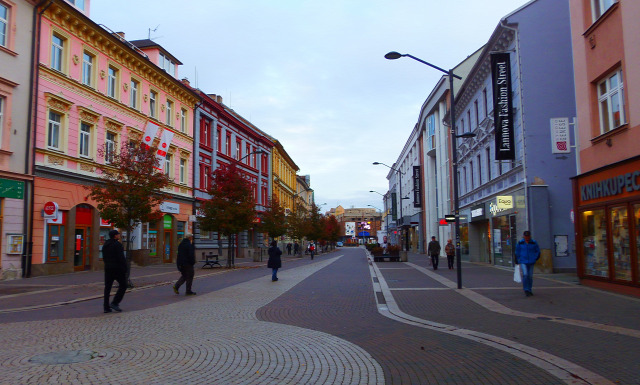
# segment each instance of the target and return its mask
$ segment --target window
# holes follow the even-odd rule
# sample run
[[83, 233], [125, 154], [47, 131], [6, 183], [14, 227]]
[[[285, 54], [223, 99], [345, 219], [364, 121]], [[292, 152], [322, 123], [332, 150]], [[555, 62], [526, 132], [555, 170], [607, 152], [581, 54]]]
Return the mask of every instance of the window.
[[226, 155], [231, 156], [231, 136], [232, 135], [228, 134], [226, 136], [226, 141], [225, 145]]
[[459, 133], [462, 134], [466, 131], [464, 131], [465, 129], [465, 120], [463, 119], [461, 119], [461, 121]]
[[477, 156], [477, 163], [476, 161], [478, 168], [478, 184], [479, 186], [482, 185], [482, 169], [481, 156], [479, 153]]
[[74, 5], [79, 9], [84, 11], [85, 9], [85, 0], [66, 0], [70, 3]]
[[166, 175], [170, 177], [172, 176], [172, 154], [167, 154], [165, 159], [165, 163], [164, 170]]
[[7, 47], [8, 43], [7, 35], [9, 28], [8, 29], [9, 10], [7, 6], [0, 4], [0, 46]]
[[48, 130], [47, 147], [53, 149], [60, 150], [60, 142], [61, 124], [61, 120], [62, 116], [60, 114], [50, 111], [49, 114]]
[[624, 95], [622, 71], [619, 70], [609, 75], [597, 85], [600, 116], [601, 134], [608, 132], [626, 123], [625, 116]]
[[217, 128], [216, 133], [216, 138], [215, 138], [217, 145], [217, 151], [220, 152], [221, 152], [221, 129], [219, 128]]
[[185, 109], [181, 108], [180, 113], [180, 130], [182, 133], [186, 133], [187, 131], [187, 112]]
[[467, 190], [467, 186], [466, 188], [467, 182], [467, 170], [466, 166], [464, 167], [463, 168], [463, 183], [461, 186], [463, 192], [466, 192]]
[[1, 96], [0, 97], [0, 144], [2, 141], [2, 135], [4, 128], [4, 116], [5, 102], [5, 98]]
[[60, 212], [60, 223], [47, 223], [47, 262], [60, 262], [64, 261], [64, 248], [65, 226], [66, 212]]
[[186, 184], [187, 172], [187, 160], [181, 158], [180, 161], [179, 180], [180, 183], [182, 184]]
[[107, 132], [105, 142], [105, 163], [110, 163], [114, 160], [113, 159], [115, 153], [116, 145], [116, 134], [115, 134], [111, 132]]
[[471, 115], [471, 111], [469, 110], [467, 110], [467, 114], [468, 128], [467, 132], [471, 132], [472, 128]]
[[83, 53], [82, 76], [82, 83], [88, 86], [92, 86], [92, 77], [93, 69], [94, 57], [86, 52]]
[[470, 161], [469, 165], [470, 173], [470, 190], [473, 190], [475, 186], [474, 177], [474, 166], [473, 161]]
[[167, 100], [166, 105], [166, 123], [168, 126], [172, 126], [172, 114], [173, 102], [169, 100]]
[[480, 126], [479, 109], [478, 100], [475, 100], [474, 103], [474, 112], [475, 116], [476, 126]]
[[117, 86], [118, 82], [117, 80], [118, 70], [113, 67], [109, 67], [108, 70], [107, 91], [107, 95], [112, 98], [116, 98], [117, 96]]
[[208, 190], [210, 181], [211, 167], [211, 158], [207, 156], [200, 156], [200, 182], [199, 187], [204, 190]]
[[247, 165], [251, 165], [251, 156], [248, 155], [251, 153], [251, 146], [248, 144], [246, 144], [245, 154], [246, 156], [246, 161], [245, 161]]
[[83, 157], [91, 157], [90, 151], [91, 137], [91, 126], [81, 121], [80, 127], [79, 144], [79, 155]]
[[236, 160], [240, 160], [241, 158], [242, 153], [241, 152], [241, 141], [239, 140], [236, 141], [236, 146], [235, 150]]
[[491, 179], [491, 159], [490, 154], [491, 156], [491, 151], [489, 147], [487, 147], [486, 150], [486, 156], [487, 174], [487, 181], [489, 182]]
[[150, 91], [150, 95], [149, 100], [150, 100], [149, 105], [149, 113], [150, 117], [155, 118], [157, 118], [157, 93], [154, 91]]
[[584, 271], [586, 275], [604, 277], [609, 277], [609, 264], [607, 248], [606, 219], [604, 209], [596, 209], [582, 212], [580, 215], [582, 216], [582, 233], [584, 248]]
[[130, 101], [129, 105], [131, 108], [138, 109], [138, 98], [139, 82], [133, 79], [131, 79], [130, 88]]
[[612, 234], [612, 250], [613, 256], [614, 278], [620, 280], [631, 281], [632, 277], [632, 264], [631, 259], [630, 236], [628, 216], [628, 211], [626, 206], [618, 206], [609, 209], [609, 215]]
[[484, 114], [484, 118], [488, 117], [488, 103], [487, 92], [486, 88], [482, 90], [483, 100], [483, 104]]
[[[210, 120], [206, 118], [202, 118], [200, 122], [200, 143], [205, 146], [210, 147], [211, 145], [210, 141], [210, 137], [211, 121]], [[218, 134], [215, 139], [218, 140]]]
[[51, 68], [61, 72], [63, 71], [63, 63], [64, 43], [64, 39], [59, 36], [54, 34], [52, 38], [51, 61]]
[[160, 52], [159, 61], [159, 67], [160, 67], [167, 72], [173, 76], [175, 73], [175, 63], [167, 56], [161, 53]]
[[616, 1], [617, 0], [591, 0], [593, 21], [595, 21], [601, 17]]

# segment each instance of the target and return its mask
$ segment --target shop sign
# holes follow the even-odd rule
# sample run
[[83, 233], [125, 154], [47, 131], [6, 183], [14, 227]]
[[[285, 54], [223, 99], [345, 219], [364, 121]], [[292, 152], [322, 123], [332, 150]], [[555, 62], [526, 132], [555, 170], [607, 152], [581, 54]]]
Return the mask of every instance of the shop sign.
[[165, 213], [175, 214], [179, 214], [180, 212], [180, 205], [175, 203], [165, 202], [163, 202], [160, 206], [160, 210]]
[[17, 199], [24, 199], [24, 182], [15, 180], [0, 178], [0, 197], [10, 198]]
[[508, 210], [504, 208], [500, 208], [496, 203], [492, 202], [490, 202], [489, 205], [489, 209], [490, 213], [494, 216], [498, 214], [497, 213]]
[[640, 170], [623, 174], [585, 185], [580, 187], [581, 200], [584, 202], [590, 200], [615, 196], [627, 192], [629, 193], [640, 190], [640, 183], [638, 183], [638, 179], [640, 176]]
[[163, 228], [166, 229], [172, 229], [173, 225], [172, 221], [172, 217], [168, 215], [165, 215], [163, 218]]
[[515, 197], [516, 203], [516, 208], [522, 209], [525, 208], [525, 198], [523, 195], [519, 195]]
[[421, 197], [421, 177], [420, 166], [413, 166], [413, 188], [414, 200], [413, 205], [417, 208], [422, 206]]
[[550, 123], [552, 143], [552, 153], [571, 153], [569, 142], [569, 118], [551, 118]]
[[515, 160], [514, 135], [514, 130], [511, 82], [510, 52], [491, 53], [492, 88], [493, 92], [494, 120], [495, 128], [495, 160]]
[[345, 236], [352, 236], [352, 238], [355, 234], [355, 222], [345, 222]]
[[102, 218], [100, 218], [100, 226], [103, 227], [110, 227], [112, 226], [110, 222], [111, 221], [106, 220]]
[[485, 218], [485, 210], [484, 205], [479, 205], [481, 206], [472, 207], [470, 211], [471, 220], [473, 221], [483, 219]]
[[56, 217], [54, 218], [50, 218], [46, 219], [46, 223], [49, 224], [63, 224], [63, 215], [62, 211], [58, 211]]
[[54, 219], [57, 217], [58, 213], [58, 204], [55, 202], [49, 201], [44, 204], [43, 211], [43, 217], [46, 219]]
[[511, 196], [497, 196], [496, 201], [497, 207], [504, 210], [513, 208], [513, 197]]

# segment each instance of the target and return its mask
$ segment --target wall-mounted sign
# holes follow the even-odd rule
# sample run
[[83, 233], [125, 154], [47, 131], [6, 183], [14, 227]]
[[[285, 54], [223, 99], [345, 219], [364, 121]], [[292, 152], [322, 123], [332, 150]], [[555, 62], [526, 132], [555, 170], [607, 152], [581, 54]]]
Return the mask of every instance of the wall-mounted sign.
[[180, 212], [180, 205], [175, 203], [165, 202], [163, 202], [160, 206], [160, 210], [165, 213], [175, 214], [179, 214]]
[[102, 218], [100, 218], [100, 226], [103, 227], [110, 227], [112, 226], [110, 222], [109, 221]]
[[24, 238], [24, 234], [7, 234], [7, 254], [22, 254], [23, 248]]
[[413, 191], [414, 199], [413, 201], [414, 207], [420, 207], [422, 206], [421, 201], [421, 177], [420, 166], [413, 166]]
[[494, 216], [498, 214], [497, 213], [507, 210], [508, 209], [503, 208], [499, 208], [497, 204], [493, 202], [490, 202], [489, 205], [489, 209], [490, 213]]
[[552, 149], [552, 153], [569, 153], [571, 152], [569, 143], [570, 139], [569, 134], [569, 118], [551, 118], [550, 121]]
[[54, 219], [57, 217], [58, 213], [58, 204], [55, 202], [49, 201], [44, 204], [43, 211], [43, 215], [45, 219]]
[[496, 200], [496, 204], [499, 209], [504, 209], [502, 210], [508, 209], [512, 209], [514, 206], [513, 197], [511, 196], [497, 196]]
[[345, 236], [355, 236], [355, 222], [345, 222]]
[[640, 190], [640, 171], [633, 171], [585, 185], [581, 186], [580, 189], [581, 200], [584, 202], [589, 200], [609, 197], [618, 195], [626, 192], [629, 193]]
[[511, 80], [510, 53], [492, 53], [491, 58], [492, 84], [493, 94], [494, 117], [495, 133], [495, 160], [515, 160], [514, 131], [512, 100]]
[[19, 181], [8, 179], [0, 178], [0, 197], [19, 199], [24, 199], [24, 181]]

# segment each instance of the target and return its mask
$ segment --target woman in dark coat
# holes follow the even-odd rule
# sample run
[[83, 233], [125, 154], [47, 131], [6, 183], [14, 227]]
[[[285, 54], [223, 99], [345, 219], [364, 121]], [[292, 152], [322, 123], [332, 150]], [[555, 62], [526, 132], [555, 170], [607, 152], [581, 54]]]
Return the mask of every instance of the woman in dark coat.
[[267, 267], [272, 269], [272, 282], [278, 281], [277, 274], [278, 269], [282, 266], [281, 258], [282, 252], [277, 246], [277, 241], [274, 240], [271, 244], [271, 246], [268, 250], [269, 259], [268, 260]]

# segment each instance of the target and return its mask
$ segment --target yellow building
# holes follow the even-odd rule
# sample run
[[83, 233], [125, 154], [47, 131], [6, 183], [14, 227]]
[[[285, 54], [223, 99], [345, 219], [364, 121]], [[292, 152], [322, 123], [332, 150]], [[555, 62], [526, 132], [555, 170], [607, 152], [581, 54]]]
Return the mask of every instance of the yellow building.
[[273, 139], [275, 145], [272, 151], [272, 197], [276, 198], [281, 206], [284, 208], [287, 215], [293, 211], [294, 207], [294, 199], [297, 192], [297, 185], [296, 174], [299, 169], [278, 140]]

